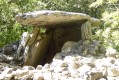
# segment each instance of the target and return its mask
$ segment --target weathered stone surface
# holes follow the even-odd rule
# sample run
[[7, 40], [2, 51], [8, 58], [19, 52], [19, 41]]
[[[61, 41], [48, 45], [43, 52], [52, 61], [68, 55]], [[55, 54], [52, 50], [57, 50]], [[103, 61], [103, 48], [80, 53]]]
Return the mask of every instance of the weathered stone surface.
[[117, 57], [115, 56], [119, 54], [118, 53], [115, 49], [111, 48], [107, 48], [106, 51], [106, 56], [109, 57]]
[[98, 19], [92, 18], [88, 15], [81, 13], [68, 12], [62, 11], [54, 11], [48, 10], [44, 10], [42, 11], [38, 11], [30, 12], [22, 14], [18, 14], [16, 17], [16, 20], [20, 23], [26, 25], [32, 25], [41, 27], [45, 27], [49, 28], [53, 27], [55, 28], [64, 26], [68, 27], [70, 26], [75, 26], [73, 27], [78, 26], [81, 27], [78, 25], [80, 25], [87, 21], [90, 21], [92, 26], [98, 26], [100, 22]]
[[[56, 60], [58, 58], [60, 58], [64, 56], [72, 56], [70, 55], [74, 56], [78, 55], [76, 54], [86, 56], [92, 55], [96, 56], [97, 55], [101, 55], [99, 54], [103, 51], [99, 51], [102, 50], [99, 48], [102, 48], [102, 46], [98, 44], [101, 44], [96, 42], [98, 41], [83, 40], [78, 41], [80, 42], [69, 41], [67, 42], [63, 45], [61, 53], [56, 54], [56, 58], [55, 56]], [[104, 51], [105, 49], [106, 48], [103, 49]]]
[[24, 52], [24, 65], [33, 66], [37, 66], [39, 64], [43, 64], [44, 62], [44, 58], [49, 46], [50, 42], [52, 39], [51, 40], [52, 36], [52, 32], [49, 32], [49, 34], [43, 34], [47, 36], [40, 38], [42, 39], [38, 39], [39, 36], [42, 36], [38, 34], [40, 34], [39, 30], [40, 31], [38, 27], [35, 27], [33, 31], [30, 35], [31, 35], [29, 40], [28, 41], [26, 45], [26, 48]]
[[[10, 79], [17, 80], [15, 79], [24, 80], [56, 80], [88, 80], [118, 80], [119, 78], [119, 65], [117, 65], [119, 60], [115, 58], [110, 57], [104, 58], [100, 58], [100, 56], [94, 56], [90, 55], [90, 57], [86, 57], [80, 56], [79, 54], [76, 56], [71, 55], [69, 56], [65, 56], [64, 58], [57, 60], [52, 60], [54, 61], [50, 64], [45, 64], [44, 66], [38, 65], [36, 69], [33, 67], [29, 66], [25, 66], [22, 68], [15, 69], [13, 68], [9, 68], [7, 67], [2, 70], [0, 76], [1, 76], [0, 79], [3, 80], [12, 80]], [[88, 64], [91, 63], [94, 65], [93, 67]], [[99, 58], [101, 59], [96, 59]]]
[[1, 52], [2, 54], [11, 55], [15, 54], [19, 45], [20, 41], [15, 41], [17, 42], [14, 42], [5, 46], [1, 49]]
[[15, 56], [17, 53], [17, 51], [20, 41], [21, 40], [14, 42], [5, 46], [2, 48], [1, 47], [0, 54], [0, 62], [14, 63], [15, 61], [14, 62]]
[[[84, 56], [81, 55], [82, 53], [79, 54], [77, 51], [81, 49], [80, 48], [76, 48], [81, 46], [79, 45], [86, 45], [83, 48], [90, 48], [87, 46], [93, 44], [93, 46], [89, 46], [95, 49], [94, 46], [94, 45], [98, 46], [97, 45], [101, 47], [97, 41], [82, 41], [76, 42], [68, 41], [64, 47], [63, 47], [61, 52], [57, 55], [61, 57], [57, 59], [55, 56], [52, 63], [51, 61], [51, 64], [46, 64], [43, 66], [39, 65], [35, 68], [30, 66], [25, 66], [21, 68], [19, 67], [16, 68], [14, 65], [14, 67], [10, 67], [8, 64], [9, 67], [5, 67], [0, 64], [0, 79], [3, 80], [9, 80], [13, 79], [13, 80], [17, 79], [22, 80], [56, 80], [60, 79], [58, 80], [118, 80], [119, 78], [119, 59], [118, 59], [115, 57], [105, 57], [105, 55], [97, 55], [93, 56], [93, 54], [89, 54], [88, 52], [88, 55]], [[67, 47], [71, 47], [69, 51]], [[63, 52], [64, 52], [64, 54], [60, 54]], [[68, 46], [69, 45], [71, 46]], [[83, 50], [85, 49], [82, 49]]]

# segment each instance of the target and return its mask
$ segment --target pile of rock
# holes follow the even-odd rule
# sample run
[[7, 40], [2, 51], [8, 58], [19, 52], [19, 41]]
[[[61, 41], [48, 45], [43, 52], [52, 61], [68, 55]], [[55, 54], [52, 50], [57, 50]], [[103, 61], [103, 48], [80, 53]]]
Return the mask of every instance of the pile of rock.
[[62, 48], [62, 51], [60, 53], [56, 54], [55, 58], [59, 58], [59, 55], [62, 59], [63, 56], [72, 56], [70, 55], [75, 56], [80, 55], [85, 56], [89, 54], [93, 55], [94, 56], [101, 54], [99, 53], [104, 54], [105, 52], [105, 48], [102, 46], [101, 45], [99, 41], [95, 41], [94, 39], [94, 41], [86, 40], [81, 40], [77, 42], [71, 41], [66, 42]]
[[[99, 51], [101, 48], [100, 44], [96, 44], [96, 43], [100, 43], [97, 41], [95, 41], [88, 43], [90, 41], [81, 41], [77, 42], [67, 42], [63, 47], [61, 53], [58, 53], [54, 58], [52, 63], [50, 64], [46, 64], [43, 66], [39, 65], [35, 68], [31, 66], [24, 66], [23, 68], [17, 67], [18, 68], [8, 67], [2, 67], [2, 70], [0, 76], [0, 80], [17, 80], [15, 79], [24, 80], [118, 80], [119, 78], [119, 59], [114, 57], [115, 56], [110, 57], [107, 55], [107, 57], [103, 54], [98, 55], [98, 57], [95, 53], [94, 56], [91, 52], [89, 55], [90, 50], [89, 48], [90, 45], [94, 45], [94, 42], [96, 47], [97, 46], [98, 46], [97, 48], [91, 47], [90, 48], [92, 48]], [[85, 52], [85, 49], [88, 49], [87, 52], [87, 54], [83, 56], [83, 52]], [[108, 50], [107, 52], [108, 55], [110, 53], [111, 55], [111, 51]], [[81, 43], [83, 47], [83, 44], [84, 46], [84, 49], [78, 47], [81, 47]], [[114, 55], [114, 51], [112, 51], [113, 55]], [[87, 45], [86, 47], [84, 44], [88, 44]], [[80, 53], [80, 48], [81, 50], [82, 52]], [[104, 50], [103, 48], [102, 50]], [[96, 50], [95, 52], [97, 52]], [[116, 57], [116, 54], [115, 55]]]
[[56, 60], [54, 61], [50, 64], [45, 64], [44, 66], [38, 65], [36, 69], [33, 67], [29, 66], [25, 66], [22, 68], [16, 69], [16, 70], [13, 68], [3, 68], [5, 69], [0, 75], [1, 76], [0, 79], [3, 80], [15, 80], [13, 79], [26, 80], [57, 80], [59, 79], [64, 80], [96, 80], [100, 79], [101, 80], [110, 80], [108, 79], [112, 80], [119, 79], [119, 59], [111, 58], [112, 57], [108, 58], [97, 59], [94, 57], [88, 58], [90, 57], [84, 57], [78, 56], [76, 57], [68, 56], [63, 59], [65, 60]]

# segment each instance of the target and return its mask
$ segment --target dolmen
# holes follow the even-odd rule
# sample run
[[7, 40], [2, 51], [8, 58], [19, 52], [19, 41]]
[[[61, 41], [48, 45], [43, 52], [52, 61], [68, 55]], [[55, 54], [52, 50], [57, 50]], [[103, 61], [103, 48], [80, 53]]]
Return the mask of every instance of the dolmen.
[[[33, 28], [32, 32], [24, 32], [22, 36], [22, 40], [19, 45], [19, 47], [17, 51], [17, 57], [19, 58], [22, 53], [24, 57], [23, 61], [24, 63], [24, 65], [31, 66], [43, 65], [46, 63], [50, 63], [55, 55], [61, 51], [61, 49], [65, 42], [70, 41], [88, 40], [92, 40], [92, 33], [91, 29], [94, 27], [95, 27], [99, 26], [100, 22], [100, 20], [95, 18], [93, 18], [88, 15], [82, 13], [68, 12], [62, 11], [58, 11], [45, 10], [41, 11], [37, 11], [20, 14], [16, 15], [16, 21], [23, 25], [25, 25]], [[25, 49], [24, 52], [21, 53], [21, 49], [23, 48]]]

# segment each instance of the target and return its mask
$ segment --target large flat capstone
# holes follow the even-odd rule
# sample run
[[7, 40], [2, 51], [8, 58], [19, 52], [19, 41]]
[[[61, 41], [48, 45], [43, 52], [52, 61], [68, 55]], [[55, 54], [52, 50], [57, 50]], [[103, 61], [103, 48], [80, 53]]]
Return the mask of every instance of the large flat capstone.
[[29, 25], [42, 27], [51, 28], [53, 27], [56, 28], [59, 26], [62, 27], [60, 26], [64, 26], [68, 27], [69, 25], [71, 26], [75, 26], [82, 25], [84, 22], [89, 21], [91, 22], [92, 27], [94, 26], [98, 26], [100, 24], [100, 20], [99, 20], [95, 18], [93, 18], [88, 15], [81, 13], [68, 12], [62, 11], [54, 11], [48, 10], [44, 10], [42, 11], [38, 11], [30, 12], [22, 14], [18, 14], [16, 17], [16, 20], [20, 23], [24, 25]]

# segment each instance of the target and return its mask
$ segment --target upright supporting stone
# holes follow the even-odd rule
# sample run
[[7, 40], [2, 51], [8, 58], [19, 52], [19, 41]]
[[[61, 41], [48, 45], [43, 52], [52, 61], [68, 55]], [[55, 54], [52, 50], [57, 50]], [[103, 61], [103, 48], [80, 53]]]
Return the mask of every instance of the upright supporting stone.
[[82, 40], [92, 40], [92, 34], [91, 27], [91, 23], [88, 21], [86, 22], [83, 24], [82, 23], [81, 30]]
[[[37, 66], [39, 64], [43, 64], [43, 59], [44, 61], [45, 54], [47, 51], [49, 44], [51, 40], [51, 35], [52, 37], [51, 33], [52, 35], [51, 31], [49, 34], [48, 32], [48, 36], [46, 33], [41, 35], [40, 32], [40, 28], [35, 27], [31, 35], [30, 34], [30, 38], [27, 43], [24, 54], [24, 65], [35, 66]], [[42, 36], [43, 35], [45, 36]]]

